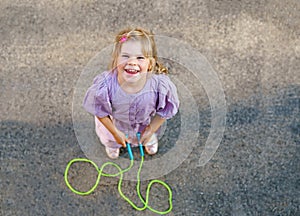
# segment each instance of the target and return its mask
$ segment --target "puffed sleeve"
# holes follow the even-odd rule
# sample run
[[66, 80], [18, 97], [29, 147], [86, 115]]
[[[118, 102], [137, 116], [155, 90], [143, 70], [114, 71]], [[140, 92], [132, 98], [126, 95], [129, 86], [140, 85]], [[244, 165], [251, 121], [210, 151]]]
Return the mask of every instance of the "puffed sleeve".
[[179, 101], [177, 93], [177, 89], [173, 82], [165, 75], [158, 75], [160, 78], [158, 83], [157, 102], [156, 113], [163, 118], [168, 119], [172, 118], [178, 111], [179, 105]]
[[84, 99], [83, 106], [86, 111], [101, 118], [112, 114], [112, 109], [110, 97], [109, 92], [109, 86], [110, 78], [109, 73], [105, 72], [95, 77], [92, 85], [87, 91]]

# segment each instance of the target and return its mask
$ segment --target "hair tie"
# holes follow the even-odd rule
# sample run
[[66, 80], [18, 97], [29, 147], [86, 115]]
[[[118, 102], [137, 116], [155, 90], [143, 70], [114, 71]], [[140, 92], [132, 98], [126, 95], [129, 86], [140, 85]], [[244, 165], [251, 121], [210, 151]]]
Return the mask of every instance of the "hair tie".
[[119, 41], [119, 42], [123, 43], [123, 42], [127, 41], [128, 37], [126, 34], [124, 34]]

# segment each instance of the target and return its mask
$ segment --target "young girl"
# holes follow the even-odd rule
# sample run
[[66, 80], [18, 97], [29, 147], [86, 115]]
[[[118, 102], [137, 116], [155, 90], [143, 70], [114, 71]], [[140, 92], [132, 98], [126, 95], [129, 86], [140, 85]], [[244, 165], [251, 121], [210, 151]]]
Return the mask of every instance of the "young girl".
[[134, 146], [138, 146], [138, 142], [136, 136], [137, 131], [141, 133], [141, 142], [145, 148], [146, 152], [151, 155], [157, 153], [158, 149], [158, 143], [157, 134], [161, 125], [168, 119], [174, 116], [178, 112], [179, 102], [176, 88], [167, 75], [168, 70], [157, 61], [157, 51], [153, 35], [149, 32], [140, 28], [122, 30], [116, 37], [112, 57], [111, 67], [109, 71], [104, 72], [95, 77], [92, 85], [88, 90], [85, 97], [83, 105], [86, 110], [95, 116], [96, 132], [101, 142], [105, 147], [108, 156], [113, 159], [118, 158], [120, 147], [126, 147], [126, 143], [130, 143]]

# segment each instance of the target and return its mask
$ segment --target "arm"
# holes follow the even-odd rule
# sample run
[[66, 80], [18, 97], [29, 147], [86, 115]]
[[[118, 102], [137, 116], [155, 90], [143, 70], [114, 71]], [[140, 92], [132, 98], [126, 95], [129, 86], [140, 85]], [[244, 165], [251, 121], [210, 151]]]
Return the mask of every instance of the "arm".
[[126, 142], [128, 142], [128, 138], [126, 138], [125, 134], [118, 130], [113, 123], [110, 117], [108, 116], [101, 118], [97, 116], [98, 120], [104, 125], [113, 136], [118, 144], [123, 145], [121, 146], [126, 147]]
[[158, 115], [155, 115], [155, 116], [152, 120], [150, 124], [146, 127], [142, 133], [142, 135], [141, 140], [142, 144], [146, 144], [150, 139], [153, 134], [154, 133], [155, 133], [166, 120], [167, 119], [165, 119]]

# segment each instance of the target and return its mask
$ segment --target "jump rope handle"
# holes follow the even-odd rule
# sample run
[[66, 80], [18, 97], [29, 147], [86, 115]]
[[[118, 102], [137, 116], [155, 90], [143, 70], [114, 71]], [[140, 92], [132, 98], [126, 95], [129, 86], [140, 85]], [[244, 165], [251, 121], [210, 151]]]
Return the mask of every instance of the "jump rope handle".
[[[141, 134], [140, 132], [136, 132], [138, 133], [136, 134], [139, 146], [140, 154], [142, 158], [144, 155], [143, 147], [141, 141], [140, 143]], [[129, 155], [130, 160], [133, 160], [134, 159], [132, 151], [130, 144], [131, 143], [126, 143], [127, 148]], [[128, 137], [128, 135], [125, 136]]]
[[140, 132], [136, 132], [138, 133], [136, 134], [139, 146], [140, 154], [142, 158], [144, 155], [143, 147], [141, 141], [140, 143], [141, 133]]
[[[133, 160], [134, 159], [130, 144], [131, 143], [126, 143], [127, 148], [129, 155], [130, 160]], [[125, 136], [128, 138], [128, 135]]]

